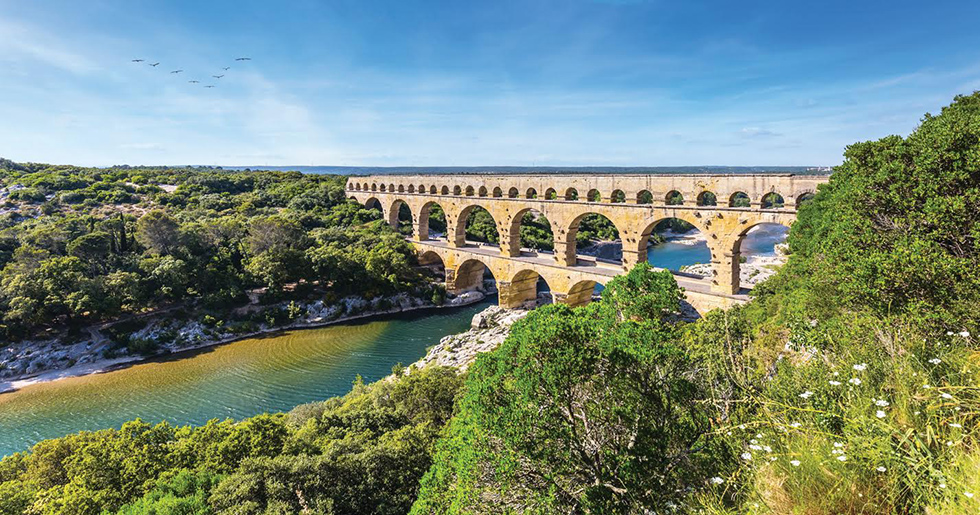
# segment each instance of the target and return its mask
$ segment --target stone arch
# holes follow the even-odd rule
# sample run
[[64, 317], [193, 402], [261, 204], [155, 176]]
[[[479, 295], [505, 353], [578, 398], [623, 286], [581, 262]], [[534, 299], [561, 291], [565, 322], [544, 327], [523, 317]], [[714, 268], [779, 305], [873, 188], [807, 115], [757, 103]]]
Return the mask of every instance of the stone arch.
[[530, 199], [536, 199], [537, 197], [537, 192], [535, 188], [532, 187], [527, 189], [525, 194], [525, 198]]
[[492, 192], [492, 196], [496, 198], [499, 198], [503, 196], [503, 195], [502, 191], [500, 187], [495, 187]]
[[736, 191], [730, 195], [729, 200], [729, 207], [750, 207], [751, 203], [751, 199], [745, 192], [741, 191]]
[[[706, 266], [701, 266], [702, 270], [691, 272], [697, 275], [711, 275], [711, 265], [714, 255], [714, 251], [709, 243], [710, 236], [706, 229], [699, 224], [700, 219], [688, 212], [676, 212], [674, 216], [659, 216], [655, 218], [646, 220], [642, 231], [638, 232], [635, 244], [635, 249], [638, 253], [638, 262], [647, 262], [653, 266], [678, 271], [681, 266], [675, 266], [671, 263], [659, 261], [655, 258], [650, 262], [650, 253], [654, 250], [649, 242], [658, 228], [665, 230], [677, 230], [678, 225], [687, 227], [690, 232], [681, 233], [684, 238], [692, 238], [684, 243], [691, 246], [687, 251], [689, 255], [692, 251], [703, 252], [703, 256], [698, 263], [702, 265], [707, 265], [707, 271], [703, 270]], [[675, 220], [680, 222], [670, 223]], [[683, 263], [687, 265], [695, 263]]]
[[347, 190], [350, 191], [356, 190], [355, 189], [355, 184], [351, 183], [350, 182], [347, 186]]
[[684, 200], [683, 195], [677, 190], [671, 190], [665, 195], [664, 200], [665, 205], [684, 205]]
[[394, 192], [396, 188], [396, 186], [392, 183], [390, 183], [388, 189], [389, 192]]
[[811, 200], [815, 197], [815, 193], [809, 190], [803, 192], [796, 196], [795, 204], [797, 208], [802, 204]]
[[488, 192], [486, 187], [481, 185], [478, 191], [478, 196], [483, 197], [487, 197]]
[[653, 204], [653, 197], [652, 193], [648, 190], [642, 190], [637, 193], [636, 198], [637, 204]]
[[784, 207], [784, 200], [782, 196], [778, 193], [774, 191], [765, 194], [761, 199], [761, 209], [778, 209]]
[[[731, 292], [737, 292], [742, 288], [741, 274], [742, 264], [741, 260], [742, 256], [742, 246], [751, 233], [757, 228], [764, 226], [780, 226], [789, 229], [790, 225], [782, 219], [772, 221], [768, 221], [760, 220], [747, 224], [741, 231], [735, 239], [731, 249], [730, 277], [731, 285], [730, 283]], [[726, 292], [729, 285], [725, 285]], [[726, 262], [726, 266], [730, 265]]]
[[[525, 216], [531, 213], [538, 213], [540, 216], [536, 225], [540, 230], [534, 233], [551, 231], [551, 242], [540, 242], [541, 246], [532, 244], [527, 245], [532, 251], [553, 250], [555, 245], [554, 229], [551, 224], [551, 221], [541, 212], [533, 208], [528, 207], [519, 210], [511, 216], [507, 223], [507, 237], [501, 239], [502, 251], [507, 255], [512, 257], [520, 255], [521, 248], [525, 246], [521, 234], [521, 228], [524, 223]], [[544, 222], [539, 222], [542, 218]]]
[[717, 206], [717, 197], [715, 193], [711, 191], [707, 190], [702, 190], [698, 195], [695, 203], [699, 206]]
[[577, 282], [572, 285], [567, 293], [565, 293], [561, 302], [571, 307], [577, 307], [585, 305], [591, 302], [596, 287], [598, 283], [593, 280], [584, 279]]
[[426, 191], [426, 189], [424, 185], [422, 184], [420, 184], [417, 189], [417, 192], [420, 194], [424, 194]]
[[553, 188], [547, 188], [544, 195], [544, 199], [547, 200], [556, 200], [557, 198], [557, 193], [555, 189]]
[[371, 186], [371, 191], [377, 191], [377, 185], [376, 183], [372, 183]]
[[431, 185], [429, 189], [429, 193], [433, 195], [437, 194], [437, 188], [435, 185]]
[[[476, 258], [470, 258], [465, 260], [456, 267], [455, 271], [448, 275], [452, 275], [452, 279], [447, 278], [447, 289], [455, 293], [467, 291], [480, 291], [484, 290], [484, 282], [486, 274], [489, 274], [496, 280], [492, 270], [481, 260]], [[452, 284], [448, 284], [450, 280]]]
[[530, 269], [521, 269], [510, 277], [505, 283], [499, 283], [498, 303], [501, 307], [510, 308], [519, 307], [529, 302], [536, 301], [538, 296], [538, 285], [539, 279], [544, 279], [541, 275], [535, 271]]
[[519, 196], [519, 190], [515, 187], [511, 187], [508, 192], [508, 198], [518, 198]]
[[465, 190], [465, 195], [468, 196], [474, 196], [475, 194], [475, 189], [471, 186], [467, 186]]
[[387, 190], [387, 189], [386, 185], [382, 183], [380, 186], [380, 191], [382, 192], [386, 192]]
[[615, 189], [612, 193], [610, 199], [612, 203], [626, 203], [626, 196], [623, 191], [619, 189]]
[[416, 189], [414, 184], [410, 184], [408, 188], [408, 193], [415, 193]]
[[430, 218], [433, 207], [438, 206], [439, 211], [443, 212], [445, 217], [444, 223], [445, 227], [441, 225], [435, 227], [435, 231], [447, 232], [450, 227], [451, 222], [449, 218], [449, 214], [445, 210], [438, 202], [430, 201], [423, 204], [419, 209], [416, 220], [417, 230], [415, 236], [419, 241], [430, 239]]
[[383, 206], [378, 198], [374, 197], [369, 197], [364, 203], [365, 209], [375, 209], [383, 214], [384, 210]]
[[456, 246], [462, 246], [466, 244], [466, 237], [467, 223], [472, 215], [478, 210], [484, 211], [489, 215], [493, 222], [493, 226], [495, 230], [498, 239], [498, 243], [486, 242], [490, 245], [496, 246], [499, 245], [499, 240], [501, 231], [499, 222], [487, 208], [479, 204], [470, 204], [462, 209], [456, 218], [455, 223], [454, 240]]
[[441, 195], [449, 195], [450, 191], [448, 187], [449, 186], [444, 185], [441, 189]]
[[404, 185], [400, 184], [399, 184], [397, 188], [397, 189], [399, 193], [403, 193], [405, 192], [405, 188]]
[[440, 254], [431, 250], [420, 253], [418, 260], [420, 268], [427, 270], [430, 274], [444, 282], [446, 279], [446, 269], [445, 262]]
[[587, 194], [586, 199], [589, 202], [601, 202], [601, 193], [596, 189], [590, 189]]
[[[385, 216], [388, 223], [392, 228], [400, 231], [403, 223], [407, 223], [411, 227], [414, 216], [409, 205], [404, 199], [396, 198], [391, 203], [385, 213]], [[407, 211], [407, 220], [400, 216], [405, 212], [402, 208], [403, 206]]]
[[[560, 261], [564, 260], [565, 266], [573, 266], [577, 264], [578, 258], [577, 245], [577, 237], [581, 224], [586, 217], [593, 215], [606, 219], [615, 229], [617, 240], [622, 238], [628, 233], [613, 220], [607, 216], [601, 213], [588, 210], [579, 214], [574, 218], [570, 222], [563, 232], [559, 231], [555, 238], [556, 250], [556, 258]], [[612, 262], [617, 262], [622, 263], [622, 248], [620, 248], [619, 259], [605, 258], [600, 259]], [[560, 246], [564, 246], [564, 256], [559, 255]], [[612, 248], [611, 252], [615, 254], [616, 249]]]
[[453, 189], [453, 195], [455, 196], [459, 196], [462, 194], [462, 190], [460, 186], [459, 185], [455, 185]]

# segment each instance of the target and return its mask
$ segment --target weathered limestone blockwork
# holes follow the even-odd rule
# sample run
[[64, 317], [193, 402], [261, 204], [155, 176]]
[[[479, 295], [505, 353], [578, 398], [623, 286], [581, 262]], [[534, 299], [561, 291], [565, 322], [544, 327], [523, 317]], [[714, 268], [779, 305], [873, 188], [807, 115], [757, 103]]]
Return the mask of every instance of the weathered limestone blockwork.
[[[435, 251], [444, 259], [455, 259], [458, 263], [446, 263], [447, 279], [453, 269], [453, 284], [472, 288], [476, 272], [472, 270], [461, 280], [455, 266], [463, 262], [445, 252], [450, 249], [486, 264], [500, 283], [501, 304], [517, 305], [532, 297], [527, 286], [530, 276], [515, 277], [522, 270], [498, 270], [503, 262], [521, 261], [520, 222], [526, 212], [536, 210], [551, 222], [555, 251], [549, 264], [520, 265], [544, 276], [558, 299], [574, 305], [588, 302], [594, 282], [603, 283], [609, 272], [592, 273], [576, 257], [575, 238], [582, 218], [591, 213], [603, 215], [618, 228], [623, 248], [622, 267], [627, 269], [645, 260], [649, 236], [658, 223], [671, 217], [689, 222], [705, 235], [711, 254], [712, 275], [707, 282], [711, 293], [726, 299], [740, 292], [739, 275], [740, 243], [750, 228], [762, 223], [790, 224], [795, 220], [797, 200], [815, 193], [818, 185], [827, 181], [827, 176], [779, 174], [741, 175], [473, 175], [402, 175], [351, 177], [347, 182], [348, 195], [364, 205], [377, 199], [389, 224], [397, 225], [400, 206], [404, 203], [412, 213], [413, 238], [422, 251]], [[477, 206], [486, 209], [497, 223], [501, 241], [495, 256], [475, 256], [465, 241], [465, 221]], [[429, 210], [438, 203], [446, 214], [447, 238], [444, 247], [429, 249]], [[761, 209], [763, 197], [776, 192], [784, 199], [782, 207]], [[751, 207], [732, 207], [728, 204], [739, 193], [748, 197]], [[678, 206], [665, 204], [670, 192], [680, 192], [684, 202]], [[713, 193], [720, 205], [696, 205], [707, 197], [706, 192]], [[553, 277], [556, 271], [543, 269], [565, 270], [565, 278]], [[587, 200], [589, 193], [600, 198], [595, 203]], [[649, 196], [653, 203], [638, 203]]]

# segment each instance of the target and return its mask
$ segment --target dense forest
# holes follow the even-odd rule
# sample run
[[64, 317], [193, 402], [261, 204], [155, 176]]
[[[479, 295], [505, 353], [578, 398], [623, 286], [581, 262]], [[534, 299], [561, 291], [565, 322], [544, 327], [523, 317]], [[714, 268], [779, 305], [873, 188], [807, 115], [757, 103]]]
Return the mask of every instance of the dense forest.
[[414, 251], [381, 220], [378, 210], [366, 210], [345, 198], [343, 177], [281, 172], [231, 172], [209, 169], [117, 168], [101, 169], [14, 163], [3, 159], [0, 168], [0, 216], [0, 337], [7, 339], [29, 337], [51, 329], [77, 328], [85, 324], [182, 304], [220, 310], [249, 302], [245, 294], [260, 289], [266, 301], [305, 297], [312, 294], [333, 299], [352, 293], [374, 296], [412, 290], [428, 296], [429, 282], [416, 271]]
[[574, 309], [559, 305], [540, 307], [515, 324], [503, 345], [484, 355], [462, 376], [448, 369], [395, 370], [394, 377], [371, 385], [355, 384], [349, 395], [279, 413], [185, 429], [134, 421], [122, 427], [49, 440], [0, 461], [0, 513], [418, 513], [650, 513], [965, 514], [980, 511], [980, 339], [980, 95], [959, 97], [938, 116], [926, 115], [912, 135], [853, 144], [827, 184], [801, 210], [789, 234], [790, 258], [776, 276], [755, 288], [753, 302], [688, 323], [676, 319], [681, 294], [671, 275], [641, 265], [610, 282], [599, 301]]

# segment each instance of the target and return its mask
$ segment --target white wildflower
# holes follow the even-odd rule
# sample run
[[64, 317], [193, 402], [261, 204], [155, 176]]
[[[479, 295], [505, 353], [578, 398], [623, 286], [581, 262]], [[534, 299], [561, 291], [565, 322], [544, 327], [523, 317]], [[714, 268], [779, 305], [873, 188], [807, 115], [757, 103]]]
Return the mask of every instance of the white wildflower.
[[795, 467], [799, 467], [801, 463], [799, 460], [792, 460], [791, 459], [790, 464]]
[[951, 399], [954, 397], [950, 394], [945, 392], [941, 394], [941, 397], [944, 399]]
[[860, 364], [856, 364], [852, 366], [853, 369], [857, 371], [863, 371], [867, 368], [867, 364], [866, 363], [862, 363]]
[[764, 435], [760, 433], [755, 435], [755, 438], [760, 439], [764, 437]]
[[859, 385], [863, 382], [859, 379], [860, 378], [854, 377], [850, 379], [847, 382], [853, 385]]
[[970, 334], [969, 332], [964, 330], [959, 333], [959, 336], [966, 338], [970, 336]]
[[837, 460], [841, 462], [845, 462], [847, 459], [848, 458], [844, 455], [841, 455], [837, 457]]
[[807, 399], [813, 395], [814, 393], [811, 391], [808, 390], [801, 394], [799, 394], [799, 396], [800, 398]]
[[761, 449], [763, 448], [758, 445], [753, 444], [748, 447], [752, 450], [758, 451], [763, 450]]
[[790, 424], [792, 428], [797, 428], [801, 427], [801, 423], [799, 422], [792, 422], [794, 423]]
[[883, 466], [879, 466], [875, 469], [879, 472], [886, 472], [887, 468]]
[[881, 407], [886, 407], [890, 405], [890, 403], [886, 400], [881, 399], [875, 401], [875, 405]]
[[921, 387], [924, 389], [930, 389], [932, 388], [929, 384], [925, 384]]
[[947, 336], [951, 336], [955, 334], [951, 331], [947, 331], [946, 334]]
[[967, 491], [968, 492], [964, 492], [964, 494], [967, 498], [971, 498], [971, 500], [974, 496], [975, 495], [971, 492]]
[[832, 445], [836, 448], [840, 448], [843, 447], [843, 443], [840, 442], [836, 442]]
[[765, 452], [770, 453], [772, 452], [772, 448], [770, 446], [766, 445], [767, 446], [763, 446], [762, 448]]
[[743, 460], [749, 461], [753, 458], [752, 457], [751, 453], [747, 452], [744, 453], [740, 455]]
[[886, 413], [885, 412], [881, 410], [877, 410], [875, 414], [877, 418], [884, 418], [886, 417]]
[[934, 365], [937, 365], [941, 363], [941, 359], [937, 358], [931, 358], [933, 359], [929, 359], [928, 362]]
[[941, 483], [938, 485], [940, 489], [944, 489], [946, 488], [946, 484], [945, 483]]
[[720, 484], [724, 483], [724, 479], [723, 479], [719, 477], [714, 477], [709, 481], [714, 484]]
[[840, 386], [842, 383], [838, 381], [834, 380], [830, 380], [829, 383], [830, 385], [835, 386]]
[[962, 426], [961, 424], [957, 423], [950, 423], [949, 426], [955, 428], [961, 428]]

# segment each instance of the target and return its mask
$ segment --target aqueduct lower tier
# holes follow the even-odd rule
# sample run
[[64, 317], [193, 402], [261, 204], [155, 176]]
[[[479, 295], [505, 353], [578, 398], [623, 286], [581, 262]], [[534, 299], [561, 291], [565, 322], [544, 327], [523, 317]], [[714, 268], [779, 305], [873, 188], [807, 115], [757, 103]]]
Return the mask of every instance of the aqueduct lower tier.
[[[523, 266], [546, 279], [556, 296], [576, 305], [578, 296], [586, 295], [582, 281], [605, 282], [609, 267], [592, 260], [578, 259], [575, 244], [580, 221], [592, 212], [606, 217], [617, 227], [622, 243], [622, 267], [612, 268], [612, 276], [646, 259], [649, 238], [657, 224], [672, 217], [690, 223], [704, 234], [711, 254], [711, 276], [697, 284], [689, 277], [679, 281], [688, 291], [729, 297], [740, 294], [739, 271], [741, 242], [752, 227], [768, 222], [788, 226], [795, 220], [797, 204], [815, 193], [818, 185], [827, 182], [830, 176], [779, 174], [693, 175], [582, 175], [474, 174], [470, 175], [384, 175], [351, 177], [347, 183], [348, 196], [365, 205], [378, 203], [389, 223], [397, 227], [403, 203], [411, 211], [412, 237], [424, 258], [426, 252], [438, 254], [447, 267], [447, 280], [452, 288], [461, 271], [465, 273], [466, 256], [487, 266], [511, 292], [513, 283], [532, 279], [511, 273], [510, 268]], [[520, 248], [520, 229], [522, 217], [533, 209], [549, 219], [554, 235], [554, 255], [531, 253]], [[465, 238], [466, 219], [478, 207], [486, 209], [493, 218], [500, 237], [499, 249], [468, 244]], [[446, 216], [446, 241], [429, 239], [429, 210], [438, 203]], [[544, 269], [562, 270], [564, 279], [546, 277]], [[508, 293], [501, 288], [501, 304], [505, 306]]]

